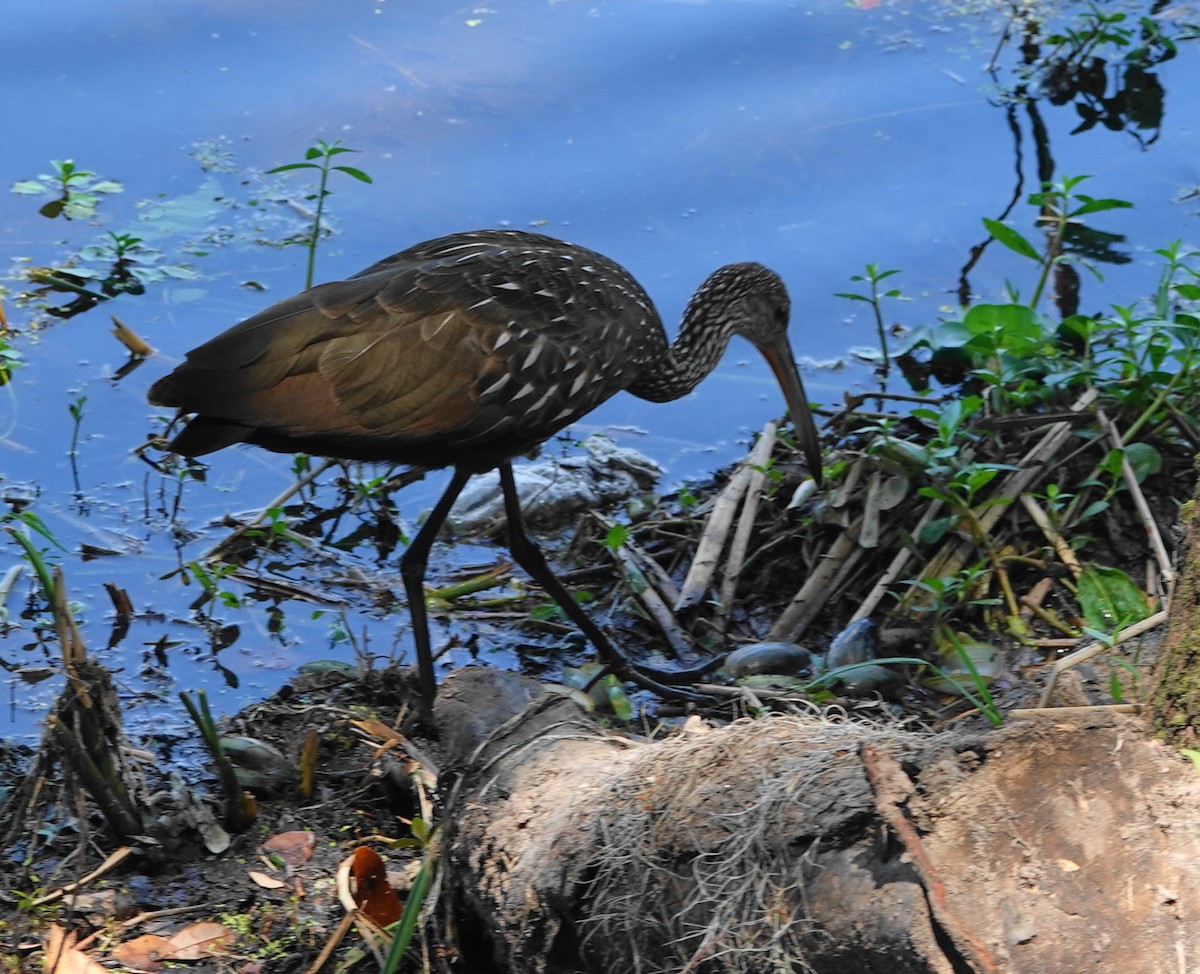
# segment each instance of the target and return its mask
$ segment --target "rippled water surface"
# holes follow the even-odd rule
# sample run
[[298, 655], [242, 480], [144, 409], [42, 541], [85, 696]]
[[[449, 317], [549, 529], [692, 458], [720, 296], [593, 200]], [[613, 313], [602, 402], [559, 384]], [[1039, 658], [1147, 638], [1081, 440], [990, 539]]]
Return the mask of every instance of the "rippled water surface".
[[[988, 4], [777, 2], [498, 2], [478, 7], [431, 2], [329, 2], [17, 0], [3, 18], [7, 183], [33, 179], [64, 158], [125, 188], [101, 199], [94, 218], [47, 219], [37, 209], [50, 198], [0, 194], [0, 222], [12, 267], [5, 307], [22, 364], [0, 398], [0, 483], [9, 510], [33, 511], [62, 547], [36, 540], [64, 570], [88, 646], [119, 671], [135, 730], [176, 722], [175, 692], [206, 687], [223, 713], [273, 690], [308, 659], [352, 657], [345, 630], [381, 655], [410, 653], [404, 612], [388, 616], [349, 597], [344, 615], [300, 600], [261, 598], [230, 578], [217, 586], [229, 596], [196, 612], [199, 586], [171, 573], [225, 535], [216, 518], [261, 508], [293, 480], [290, 458], [237, 448], [213, 457], [203, 484], [161, 474], [131, 452], [164, 425], [144, 399], [148, 385], [202, 339], [303, 286], [305, 250], [279, 243], [302, 230], [314, 185], [303, 173], [265, 175], [267, 169], [298, 160], [316, 139], [342, 140], [372, 184], [335, 176], [328, 203], [333, 236], [319, 248], [316, 280], [338, 279], [420, 239], [476, 227], [532, 228], [596, 248], [622, 262], [646, 285], [671, 330], [693, 288], [718, 264], [755, 259], [778, 269], [793, 291], [793, 339], [811, 399], [828, 404], [873, 380], [847, 350], [874, 344], [874, 324], [863, 308], [836, 297], [869, 260], [903, 272], [892, 280], [910, 300], [892, 307], [909, 326], [954, 305], [961, 270], [985, 235], [979, 218], [1003, 216], [1032, 236], [1034, 212], [1023, 200], [1044, 170], [1093, 176], [1087, 191], [1135, 203], [1096, 222], [1111, 234], [1103, 284], [1084, 275], [1083, 310], [1131, 302], [1152, 290], [1158, 270], [1152, 250], [1178, 238], [1196, 240], [1200, 82], [1194, 41], [1132, 75], [1115, 47], [1086, 90], [1053, 98], [1033, 79], [1034, 107], [1004, 97], [1018, 85], [1018, 45], [1001, 43], [1006, 13]], [[735, 345], [718, 371], [682, 402], [656, 406], [619, 394], [572, 434], [606, 431], [665, 465], [667, 485], [702, 476], [740, 456], [750, 435], [783, 407], [768, 370], [747, 345]], [[17, 299], [22, 267], [82, 261], [102, 270], [108, 232], [141, 238], [151, 279], [142, 295], [122, 295], [64, 321]], [[26, 574], [7, 596], [8, 628], [0, 640], [11, 704], [0, 712], [0, 735], [30, 735], [58, 685], [42, 602]], [[972, 293], [1002, 300], [1006, 281], [1031, 289], [1031, 270], [1015, 255], [992, 246], [967, 277]], [[118, 378], [127, 355], [107, 331], [114, 313], [159, 350], [155, 357]], [[438, 493], [440, 474], [396, 496], [407, 529]], [[116, 623], [105, 583], [125, 589], [137, 614], [127, 629]], [[368, 543], [347, 555], [378, 575], [393, 564]], [[1156, 8], [1168, 29], [1198, 18], [1190, 6]], [[1131, 11], [1135, 36], [1146, 5], [1098, 5]], [[0, 570], [22, 560], [7, 538]], [[369, 504], [347, 523], [374, 524]], [[73, 296], [57, 292], [41, 302], [62, 306]], [[1064, 23], [1086, 8], [1063, 4]]]

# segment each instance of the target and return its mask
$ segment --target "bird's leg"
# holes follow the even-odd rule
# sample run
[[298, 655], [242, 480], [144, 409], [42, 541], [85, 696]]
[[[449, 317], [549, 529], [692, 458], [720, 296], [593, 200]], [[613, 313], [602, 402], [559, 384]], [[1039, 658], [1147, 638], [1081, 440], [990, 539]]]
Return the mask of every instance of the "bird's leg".
[[548, 593], [593, 644], [605, 666], [624, 678], [663, 697], [702, 702], [710, 702], [707, 697], [665, 685], [644, 669], [632, 663], [616, 649], [550, 569], [543, 555], [524, 530], [522, 513], [510, 462], [506, 461], [498, 466], [504, 500], [509, 536], [509, 547], [515, 561]]
[[437, 686], [429, 633], [425, 597], [424, 582], [429, 554], [433, 543], [455, 501], [472, 474], [456, 468], [449, 484], [400, 559], [400, 571], [408, 600], [417, 655], [419, 679], [422, 699], [427, 709], [433, 704]]

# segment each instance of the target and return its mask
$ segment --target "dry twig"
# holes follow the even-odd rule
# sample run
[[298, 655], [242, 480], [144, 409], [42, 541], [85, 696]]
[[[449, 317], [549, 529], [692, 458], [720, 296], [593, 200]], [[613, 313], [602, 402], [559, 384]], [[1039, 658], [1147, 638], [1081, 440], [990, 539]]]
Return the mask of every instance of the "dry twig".
[[695, 606], [709, 589], [712, 577], [723, 550], [738, 506], [748, 489], [755, 466], [764, 469], [769, 460], [775, 440], [776, 423], [770, 421], [764, 428], [753, 448], [717, 498], [704, 530], [700, 543], [681, 589], [681, 593], [674, 607], [677, 612]]

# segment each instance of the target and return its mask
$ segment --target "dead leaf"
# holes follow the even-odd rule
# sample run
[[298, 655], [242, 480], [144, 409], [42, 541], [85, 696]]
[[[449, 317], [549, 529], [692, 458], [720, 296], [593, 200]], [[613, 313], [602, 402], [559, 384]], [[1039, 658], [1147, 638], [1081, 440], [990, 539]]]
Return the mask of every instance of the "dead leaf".
[[365, 735], [374, 738], [381, 743], [384, 749], [390, 748], [400, 744], [406, 740], [398, 731], [386, 724], [374, 718], [368, 718], [359, 720], [351, 720], [351, 724]]
[[226, 947], [232, 944], [236, 937], [233, 931], [219, 923], [208, 921], [201, 921], [187, 926], [173, 934], [169, 939], [172, 949], [170, 960], [198, 960], [225, 953]]
[[264, 872], [256, 870], [250, 870], [248, 874], [251, 880], [259, 886], [265, 889], [277, 889], [287, 886], [285, 882]]
[[268, 854], [277, 856], [290, 867], [296, 867], [309, 859], [315, 847], [316, 839], [315, 833], [303, 830], [280, 833], [272, 836], [260, 845], [260, 850]]
[[387, 878], [383, 861], [379, 855], [365, 845], [355, 849], [351, 871], [355, 882], [354, 899], [360, 910], [370, 919], [381, 927], [386, 927], [399, 920], [402, 910], [402, 903]]
[[145, 934], [122, 943], [112, 949], [111, 956], [127, 967], [154, 972], [162, 969], [164, 965], [163, 961], [172, 955], [173, 947], [167, 938], [154, 934]]
[[55, 924], [49, 928], [43, 954], [43, 967], [54, 974], [110, 974], [107, 968], [102, 966], [75, 947], [77, 936], [74, 932], [68, 932], [62, 927]]

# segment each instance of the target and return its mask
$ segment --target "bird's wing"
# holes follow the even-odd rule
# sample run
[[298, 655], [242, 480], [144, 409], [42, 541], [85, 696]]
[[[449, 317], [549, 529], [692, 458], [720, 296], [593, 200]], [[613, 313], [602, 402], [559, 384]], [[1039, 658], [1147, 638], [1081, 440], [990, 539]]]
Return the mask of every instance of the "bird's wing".
[[[531, 444], [552, 434], [621, 388], [627, 348], [608, 341], [613, 311], [602, 307], [589, 314], [570, 313], [572, 279], [549, 259], [512, 272], [511, 261], [489, 263], [473, 250], [416, 261], [399, 254], [350, 279], [318, 287], [265, 310], [194, 350], [176, 373], [163, 379], [152, 391], [153, 401], [290, 437], [342, 437], [415, 442], [437, 439], [463, 445], [518, 439]], [[459, 264], [473, 262], [468, 275]]]

